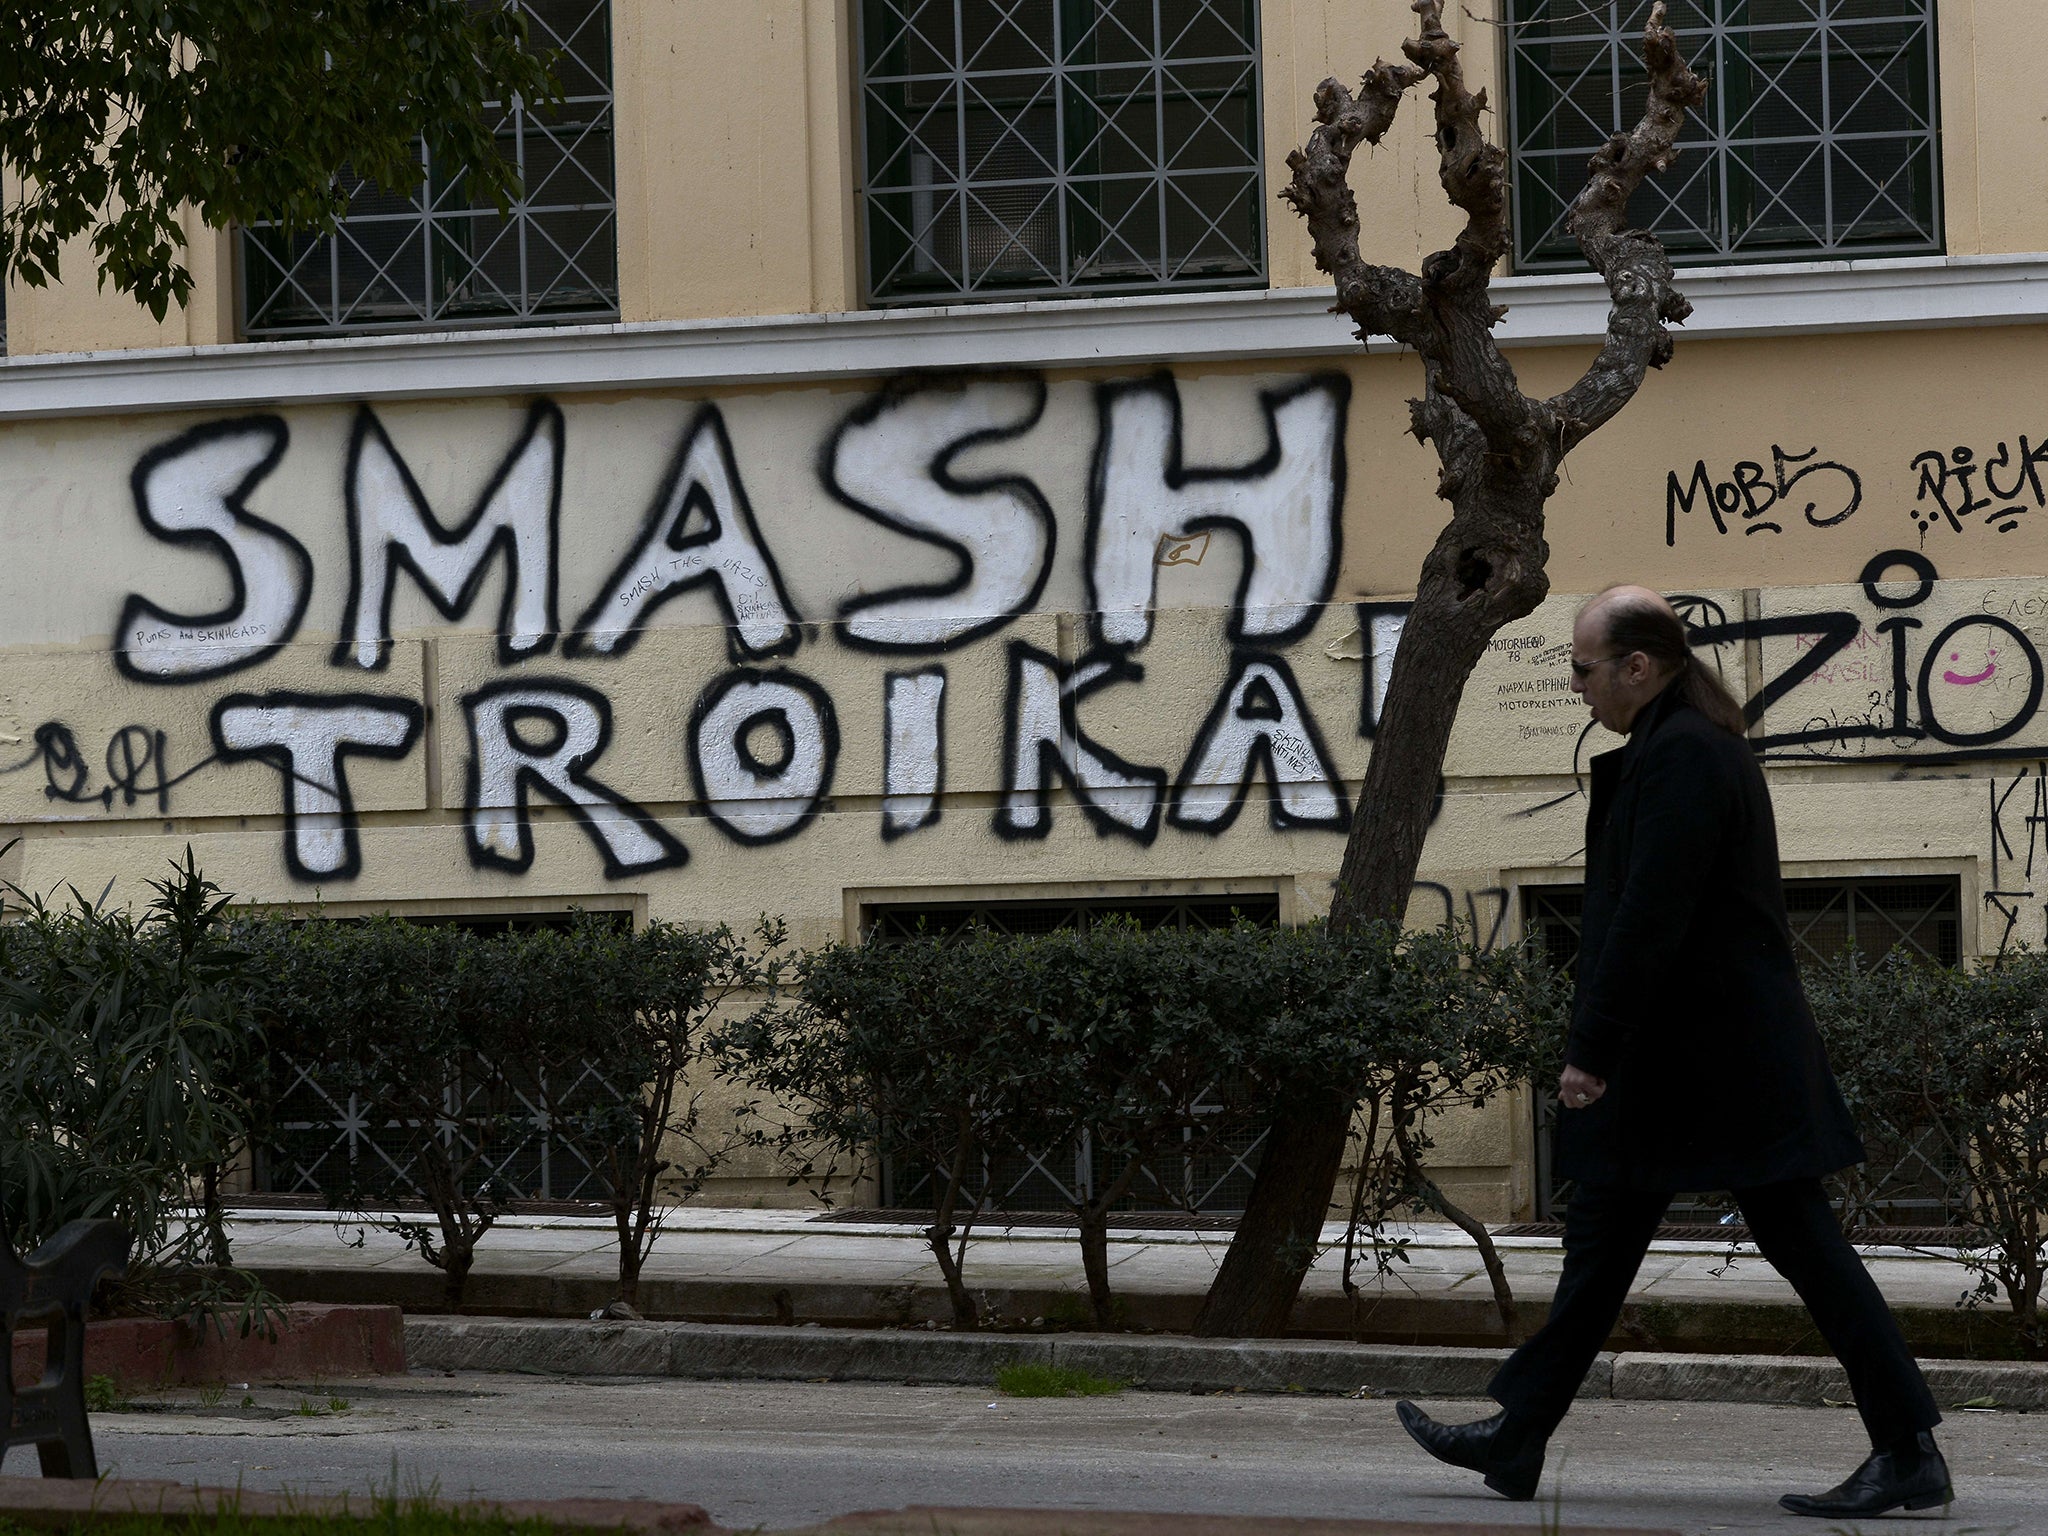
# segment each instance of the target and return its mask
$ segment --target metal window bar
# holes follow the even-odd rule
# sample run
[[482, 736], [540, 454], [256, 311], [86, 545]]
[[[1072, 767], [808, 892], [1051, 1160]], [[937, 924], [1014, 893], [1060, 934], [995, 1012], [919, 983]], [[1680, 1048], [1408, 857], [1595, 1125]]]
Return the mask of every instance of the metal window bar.
[[876, 304], [1261, 285], [1265, 282], [1263, 160], [1257, 0], [862, 0], [859, 18], [862, 221], [868, 297]]
[[[400, 1203], [425, 1202], [427, 1192], [406, 1148], [417, 1138], [418, 1121], [372, 1122], [359, 1096], [320, 1079], [307, 1065], [286, 1061], [285, 1082], [268, 1140], [254, 1149], [252, 1184], [259, 1193], [365, 1199]], [[608, 1083], [590, 1061], [575, 1062], [550, 1078], [530, 1073], [512, 1073], [511, 1105], [503, 1115], [485, 1117], [490, 1131], [470, 1175], [470, 1194], [495, 1185], [508, 1199], [603, 1200], [609, 1197], [608, 1179], [555, 1126], [556, 1116], [570, 1116], [592, 1106], [631, 1102], [640, 1085]], [[474, 1118], [469, 1106], [497, 1076], [488, 1063], [479, 1062], [451, 1092], [437, 1138], [446, 1146], [454, 1147]]]
[[565, 100], [551, 116], [536, 115], [520, 99], [503, 104], [497, 138], [521, 174], [522, 192], [506, 214], [471, 201], [462, 179], [431, 163], [421, 142], [422, 183], [410, 192], [396, 193], [358, 179], [349, 184], [349, 211], [334, 234], [288, 236], [274, 225], [257, 222], [240, 233], [243, 334], [252, 339], [616, 319], [619, 314], [613, 150], [613, 98], [609, 0], [516, 0], [536, 45], [554, 52]]
[[[1961, 959], [1960, 889], [1956, 878], [1873, 877], [1862, 879], [1786, 880], [1784, 890], [1797, 952], [1803, 962], [1831, 963], [1852, 949], [1872, 964], [1897, 948], [1939, 965], [1956, 965]], [[1875, 1126], [1872, 1141], [1898, 1150], [1891, 1166], [1868, 1166], [1861, 1172], [1855, 1202], [1862, 1210], [1882, 1212], [1889, 1225], [1944, 1227], [1966, 1224], [1965, 1199], [1950, 1152], [1933, 1130], [1906, 1126]], [[1575, 966], [1584, 911], [1583, 886], [1525, 886], [1523, 893], [1525, 931], [1540, 943], [1551, 963], [1569, 975]], [[1536, 1133], [1538, 1218], [1555, 1219], [1568, 1201], [1568, 1187], [1557, 1178], [1551, 1150], [1555, 1102], [1543, 1095]], [[1670, 1221], [1715, 1221], [1727, 1208], [1711, 1201], [1682, 1198], [1672, 1203]]]
[[[1674, 169], [1645, 183], [1630, 205], [1634, 219], [1659, 233], [1678, 264], [1932, 253], [1943, 250], [1935, 0], [1673, 0], [1669, 16], [1683, 51], [1709, 75], [1710, 101], [1688, 121]], [[1648, 0], [1512, 0], [1506, 38], [1516, 266], [1527, 271], [1583, 269], [1584, 262], [1563, 224], [1592, 150], [1639, 118], [1648, 89], [1638, 50]]]
[[[976, 927], [1017, 934], [1087, 928], [1109, 916], [1129, 917], [1145, 928], [1219, 928], [1241, 919], [1270, 927], [1279, 924], [1278, 896], [1253, 893], [1244, 895], [882, 904], [867, 909], [865, 926], [873, 941], [888, 943], [921, 936], [961, 937]], [[1265, 1140], [1265, 1133], [1215, 1138], [1183, 1131], [1183, 1149], [1167, 1167], [1148, 1169], [1115, 1208], [1120, 1212], [1242, 1212]], [[1069, 1211], [1115, 1177], [1107, 1156], [1085, 1133], [1058, 1146], [1016, 1149], [985, 1158], [967, 1199], [985, 1190], [990, 1211]], [[881, 1202], [887, 1208], [928, 1209], [935, 1199], [932, 1169], [883, 1160]]]

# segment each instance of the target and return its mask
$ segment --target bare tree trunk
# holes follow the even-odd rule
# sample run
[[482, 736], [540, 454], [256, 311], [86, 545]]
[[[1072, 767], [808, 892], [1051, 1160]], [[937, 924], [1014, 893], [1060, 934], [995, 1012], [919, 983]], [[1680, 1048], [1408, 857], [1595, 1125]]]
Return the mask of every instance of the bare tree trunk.
[[954, 1229], [953, 1218], [969, 1166], [976, 1150], [976, 1142], [968, 1116], [964, 1111], [958, 1118], [956, 1144], [945, 1187], [936, 1203], [934, 1222], [925, 1235], [938, 1264], [948, 1292], [955, 1326], [964, 1330], [978, 1330], [980, 1319], [978, 1306], [964, 1283], [964, 1255], [972, 1223], [971, 1214], [968, 1226], [960, 1231], [958, 1252], [953, 1248]]
[[[1403, 919], [1439, 786], [1444, 753], [1467, 679], [1495, 632], [1533, 610], [1548, 593], [1543, 517], [1563, 457], [1632, 398], [1648, 368], [1669, 360], [1673, 346], [1664, 325], [1690, 313], [1656, 237], [1625, 226], [1626, 201], [1649, 173], [1667, 168], [1686, 112], [1706, 91], [1679, 56], [1660, 3], [1653, 7], [1643, 42], [1652, 87], [1642, 123], [1597, 151], [1568, 221], [1589, 260], [1607, 279], [1613, 301], [1605, 345], [1587, 373], [1565, 393], [1543, 402], [1526, 397], [1490, 332], [1506, 312], [1490, 302], [1489, 277], [1508, 249], [1505, 153], [1480, 132], [1486, 95], [1466, 90], [1455, 44], [1441, 28], [1442, 0], [1414, 0], [1421, 24], [1400, 65], [1377, 60], [1355, 96], [1334, 79], [1316, 91], [1318, 126], [1289, 160], [1294, 177], [1282, 196], [1308, 221], [1318, 266], [1335, 280], [1338, 308], [1358, 323], [1360, 337], [1389, 336], [1418, 352], [1425, 369], [1425, 395], [1409, 402], [1413, 435], [1434, 445], [1441, 464], [1438, 491], [1453, 513], [1426, 559], [1398, 649], [1329, 919], [1332, 930]], [[1274, 1336], [1284, 1331], [1327, 1213], [1355, 1105], [1306, 1083], [1281, 1107], [1238, 1230], [1195, 1325], [1197, 1334]], [[1359, 254], [1359, 216], [1347, 169], [1358, 144], [1380, 142], [1408, 89], [1432, 78], [1441, 184], [1468, 219], [1453, 248], [1428, 256], [1419, 275], [1366, 263]]]
[[630, 1213], [615, 1206], [614, 1213], [619, 1245], [618, 1266], [619, 1299], [634, 1309], [638, 1309], [638, 1288], [642, 1264], [642, 1253], [639, 1235], [635, 1230]]
[[1129, 1192], [1144, 1164], [1144, 1158], [1134, 1155], [1128, 1159], [1119, 1177], [1090, 1200], [1077, 1204], [1078, 1236], [1095, 1324], [1100, 1330], [1115, 1328], [1114, 1308], [1110, 1285], [1107, 1253], [1107, 1219], [1111, 1208]]
[[1408, 1135], [1406, 1126], [1397, 1122], [1393, 1133], [1407, 1177], [1432, 1205], [1447, 1216], [1477, 1243], [1506, 1337], [1511, 1343], [1516, 1341], [1518, 1314], [1502, 1260], [1483, 1225], [1449, 1200], [1422, 1168], [1419, 1157]]
[[467, 1278], [473, 1264], [474, 1254], [472, 1246], [466, 1242], [458, 1246], [443, 1247], [442, 1266], [444, 1274], [444, 1304], [451, 1313], [460, 1312], [463, 1306]]
[[215, 1267], [227, 1268], [232, 1266], [230, 1242], [226, 1231], [221, 1191], [224, 1166], [218, 1162], [206, 1164], [202, 1172], [202, 1208], [208, 1248], [208, 1262]]

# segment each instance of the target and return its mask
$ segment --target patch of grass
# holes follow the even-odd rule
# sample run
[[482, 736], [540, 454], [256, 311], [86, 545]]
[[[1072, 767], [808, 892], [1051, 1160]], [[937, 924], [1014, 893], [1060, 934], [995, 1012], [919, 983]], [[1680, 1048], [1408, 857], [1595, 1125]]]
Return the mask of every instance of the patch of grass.
[[102, 1374], [88, 1377], [84, 1385], [83, 1394], [86, 1409], [90, 1412], [116, 1411], [124, 1405], [116, 1380], [111, 1376]]
[[999, 1368], [996, 1379], [997, 1389], [1005, 1395], [1020, 1397], [1064, 1397], [1113, 1395], [1123, 1391], [1128, 1383], [1118, 1379], [1100, 1376], [1072, 1367], [1049, 1366], [1035, 1363], [1018, 1363]]

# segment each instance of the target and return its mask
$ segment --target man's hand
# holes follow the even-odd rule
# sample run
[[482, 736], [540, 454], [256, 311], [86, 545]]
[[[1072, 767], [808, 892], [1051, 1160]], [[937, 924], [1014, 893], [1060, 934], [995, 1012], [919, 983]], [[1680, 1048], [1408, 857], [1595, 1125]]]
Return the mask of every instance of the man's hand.
[[1605, 1093], [1606, 1082], [1574, 1066], [1565, 1066], [1559, 1080], [1558, 1101], [1563, 1108], [1578, 1109], [1590, 1106]]

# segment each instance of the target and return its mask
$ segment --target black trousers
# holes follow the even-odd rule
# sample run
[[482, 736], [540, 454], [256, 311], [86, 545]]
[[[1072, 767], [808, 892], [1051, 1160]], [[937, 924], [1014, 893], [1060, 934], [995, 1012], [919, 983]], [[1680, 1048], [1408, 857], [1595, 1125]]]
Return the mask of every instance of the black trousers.
[[[1941, 1415], [1885, 1301], [1843, 1233], [1818, 1180], [1807, 1178], [1733, 1192], [1761, 1254], [1793, 1287], [1846, 1372], [1860, 1413], [1874, 1446], [1883, 1447], [1940, 1423]], [[1638, 1270], [1672, 1196], [1661, 1192], [1580, 1185], [1567, 1209], [1564, 1265], [1547, 1323], [1512, 1355], [1489, 1385], [1490, 1396], [1545, 1437], [1563, 1420], [1583, 1379], [1616, 1323]]]

